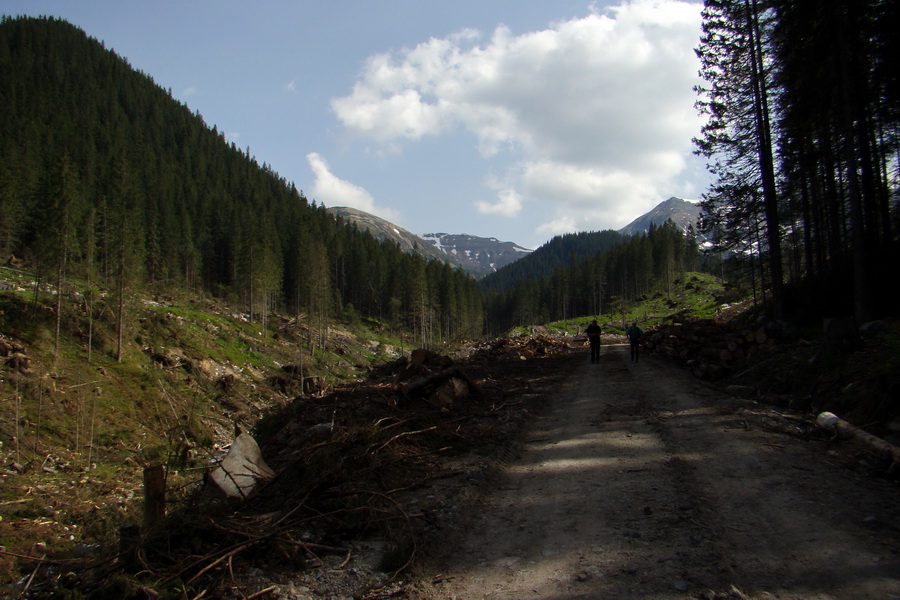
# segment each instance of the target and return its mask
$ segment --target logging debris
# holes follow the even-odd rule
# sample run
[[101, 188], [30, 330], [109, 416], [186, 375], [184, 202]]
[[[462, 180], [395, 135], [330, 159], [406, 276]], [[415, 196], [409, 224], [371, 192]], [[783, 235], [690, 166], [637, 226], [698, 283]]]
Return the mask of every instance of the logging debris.
[[[131, 526], [122, 530], [122, 556], [106, 555], [81, 569], [77, 580], [63, 580], [49, 564], [39, 563], [29, 593], [51, 597], [68, 587], [111, 597], [167, 597], [173, 592], [189, 597], [246, 597], [280, 579], [298, 581], [307, 572], [310, 591], [326, 587], [333, 596], [350, 597], [366, 589], [390, 590], [392, 578], [417, 556], [422, 545], [431, 545], [440, 534], [440, 524], [454, 520], [466, 506], [477, 482], [490, 476], [492, 460], [514, 448], [524, 423], [566, 372], [555, 365], [572, 359], [564, 353], [569, 341], [547, 337], [475, 343], [453, 357], [419, 349], [401, 359], [370, 370], [368, 377], [355, 383], [297, 396], [279, 411], [262, 418], [251, 435], [241, 433], [231, 447], [239, 464], [249, 464], [247, 477], [234, 477], [240, 466], [228, 467], [216, 478], [224, 462], [204, 478], [235, 489], [210, 495], [208, 485], [169, 491], [167, 516], [148, 527]], [[250, 460], [236, 450], [253, 446]], [[252, 488], [241, 485], [244, 480], [254, 482]]]

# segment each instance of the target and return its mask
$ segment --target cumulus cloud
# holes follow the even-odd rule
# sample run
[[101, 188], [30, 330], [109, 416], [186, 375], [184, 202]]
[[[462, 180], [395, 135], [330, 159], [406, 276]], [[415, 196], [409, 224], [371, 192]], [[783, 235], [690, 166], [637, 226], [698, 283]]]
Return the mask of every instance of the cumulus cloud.
[[496, 203], [477, 202], [475, 208], [485, 214], [516, 216], [531, 202], [551, 202], [556, 216], [541, 230], [556, 231], [619, 225], [670, 195], [684, 169], [700, 124], [693, 106], [698, 64], [693, 52], [699, 33], [701, 5], [679, 0], [625, 0], [621, 5], [552, 24], [543, 30], [516, 35], [501, 25], [489, 37], [469, 29], [443, 39], [431, 39], [415, 47], [370, 57], [350, 94], [332, 100], [332, 110], [349, 132], [390, 147], [463, 129], [476, 136], [478, 152], [485, 158], [499, 155], [512, 160], [507, 189], [497, 191]]
[[499, 191], [497, 195], [497, 202], [491, 203], [480, 201], [476, 202], [477, 211], [483, 214], [493, 214], [505, 216], [514, 216], [518, 214], [522, 207], [522, 200], [520, 194], [512, 189], [505, 189]]
[[306, 155], [308, 163], [315, 177], [311, 192], [312, 197], [327, 206], [342, 206], [354, 208], [388, 219], [394, 219], [398, 216], [392, 209], [376, 206], [375, 201], [371, 194], [364, 188], [335, 176], [330, 170], [329, 165], [318, 153], [313, 152]]

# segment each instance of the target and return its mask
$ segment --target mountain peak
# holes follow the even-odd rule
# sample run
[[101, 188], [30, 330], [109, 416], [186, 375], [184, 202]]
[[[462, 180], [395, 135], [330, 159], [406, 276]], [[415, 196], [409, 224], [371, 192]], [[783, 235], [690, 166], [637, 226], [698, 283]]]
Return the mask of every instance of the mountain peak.
[[695, 202], [673, 196], [662, 202], [650, 211], [634, 220], [618, 231], [624, 235], [631, 235], [648, 231], [651, 224], [659, 226], [670, 220], [678, 227], [686, 232], [691, 225], [696, 229], [700, 213], [700, 206]]

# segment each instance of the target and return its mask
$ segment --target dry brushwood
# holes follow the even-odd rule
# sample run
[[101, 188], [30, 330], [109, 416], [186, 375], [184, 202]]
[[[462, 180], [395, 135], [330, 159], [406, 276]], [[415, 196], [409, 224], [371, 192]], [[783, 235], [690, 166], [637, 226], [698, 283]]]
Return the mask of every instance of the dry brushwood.
[[[415, 362], [405, 359], [371, 370], [370, 380], [336, 388], [318, 397], [298, 397], [274, 418], [260, 422], [253, 435], [273, 476], [261, 480], [251, 492], [228, 499], [207, 487], [181, 502], [168, 501], [170, 513], [137, 538], [131, 558], [117, 563], [148, 596], [161, 589], [189, 589], [188, 597], [217, 597], [228, 587], [252, 598], [254, 586], [241, 577], [257, 565], [297, 572], [349, 562], [354, 550], [354, 534], [380, 538], [384, 546], [383, 567], [388, 574], [406, 568], [419, 552], [420, 537], [429, 526], [422, 498], [436, 498], [430, 488], [447, 478], [468, 476], [465, 469], [445, 458], [478, 448], [487, 453], [508, 445], [529, 413], [521, 395], [534, 386], [538, 372], [522, 357], [547, 358], [566, 345], [549, 338], [542, 340], [511, 340], [471, 347], [467, 358], [455, 361], [433, 353], [416, 352]], [[85, 577], [79, 588], [88, 592], [103, 585], [103, 578]], [[557, 369], [546, 369], [555, 378]]]

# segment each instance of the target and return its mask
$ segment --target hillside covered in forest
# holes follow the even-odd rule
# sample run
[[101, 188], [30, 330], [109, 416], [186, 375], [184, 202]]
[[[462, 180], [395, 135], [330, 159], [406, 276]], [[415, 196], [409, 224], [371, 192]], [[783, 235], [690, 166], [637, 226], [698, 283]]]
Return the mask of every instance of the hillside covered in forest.
[[144, 74], [77, 27], [56, 18], [4, 18], [0, 26], [0, 196], [0, 252], [13, 263], [33, 266], [44, 280], [69, 281], [82, 291], [110, 290], [111, 294], [91, 296], [101, 304], [123, 308], [135, 290], [203, 291], [246, 306], [251, 315], [264, 320], [277, 306], [290, 313], [314, 315], [323, 322], [349, 309], [412, 329], [424, 340], [481, 332], [481, 304], [475, 280], [440, 262], [428, 262], [346, 225], [306, 199], [301, 190], [231, 142]]
[[485, 278], [481, 283], [484, 294], [485, 318], [487, 330], [495, 335], [514, 327], [561, 320], [582, 315], [598, 315], [635, 304], [646, 295], [655, 292], [670, 293], [674, 282], [687, 272], [699, 269], [702, 260], [697, 240], [692, 234], [686, 234], [670, 220], [660, 226], [650, 225], [648, 232], [630, 236], [613, 231], [591, 232], [558, 236], [531, 254]]

